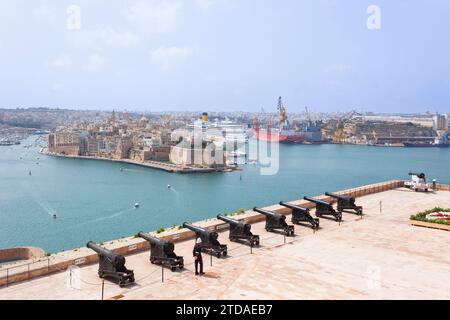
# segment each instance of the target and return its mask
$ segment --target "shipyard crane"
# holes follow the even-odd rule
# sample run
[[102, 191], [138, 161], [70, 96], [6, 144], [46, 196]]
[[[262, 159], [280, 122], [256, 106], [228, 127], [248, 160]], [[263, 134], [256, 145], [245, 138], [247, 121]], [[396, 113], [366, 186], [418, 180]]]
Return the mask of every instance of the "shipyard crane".
[[359, 113], [358, 112], [354, 110], [350, 112], [341, 117], [338, 118], [335, 131], [334, 133], [333, 140], [334, 143], [343, 143], [345, 138], [344, 131], [345, 126], [348, 122], [352, 120], [353, 116], [357, 115]]
[[278, 101], [277, 112], [278, 110], [279, 121], [281, 126], [289, 124], [288, 123], [287, 113], [282, 101], [282, 97], [280, 96]]
[[312, 120], [311, 115], [307, 106], [305, 106], [305, 114], [306, 118], [308, 121], [309, 122], [313, 121]]

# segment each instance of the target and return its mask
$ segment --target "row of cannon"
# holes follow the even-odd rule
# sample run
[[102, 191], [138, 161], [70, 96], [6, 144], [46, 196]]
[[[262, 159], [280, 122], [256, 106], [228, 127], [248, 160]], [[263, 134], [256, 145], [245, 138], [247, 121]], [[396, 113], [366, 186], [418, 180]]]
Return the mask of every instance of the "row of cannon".
[[[355, 205], [355, 197], [327, 193], [325, 194], [337, 200], [337, 209], [334, 209], [332, 202], [307, 197], [303, 199], [315, 204], [316, 219], [311, 214], [309, 208], [285, 202], [278, 202], [282, 206], [291, 209], [292, 213], [291, 218], [291, 223], [310, 227], [314, 230], [319, 229], [319, 217], [330, 217], [337, 221], [341, 222], [343, 211], [359, 215], [363, 215], [363, 207]], [[134, 272], [125, 267], [125, 257], [89, 241], [86, 246], [95, 251], [99, 257], [99, 267], [98, 274], [100, 278], [110, 278], [116, 280], [121, 287], [135, 282]], [[173, 271], [184, 268], [184, 258], [175, 254], [175, 247], [174, 243], [140, 231], [137, 235], [150, 243], [150, 263], [168, 267]], [[216, 217], [229, 225], [229, 241], [238, 242], [254, 247], [260, 245], [260, 237], [251, 233], [251, 224], [222, 215]], [[202, 251], [218, 258], [227, 256], [228, 250], [226, 245], [219, 242], [217, 232], [208, 230], [201, 227], [187, 223], [183, 223], [183, 227], [195, 232], [197, 238], [202, 238]], [[267, 232], [280, 231], [287, 236], [294, 236], [294, 225], [289, 225], [286, 221], [286, 216], [276, 212], [254, 207], [253, 210], [265, 216], [265, 228]]]

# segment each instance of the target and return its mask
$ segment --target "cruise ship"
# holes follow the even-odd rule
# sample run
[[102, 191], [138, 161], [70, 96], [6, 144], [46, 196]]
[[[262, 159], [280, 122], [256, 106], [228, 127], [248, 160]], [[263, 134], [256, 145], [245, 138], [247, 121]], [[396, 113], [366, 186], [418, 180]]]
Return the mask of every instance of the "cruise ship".
[[243, 158], [247, 157], [246, 146], [249, 139], [246, 129], [246, 125], [235, 123], [229, 120], [210, 122], [207, 113], [203, 113], [202, 118], [187, 126], [188, 131], [194, 131], [201, 132], [205, 140], [212, 141], [217, 144], [223, 144], [226, 151], [226, 156], [230, 163], [235, 163], [237, 158]]

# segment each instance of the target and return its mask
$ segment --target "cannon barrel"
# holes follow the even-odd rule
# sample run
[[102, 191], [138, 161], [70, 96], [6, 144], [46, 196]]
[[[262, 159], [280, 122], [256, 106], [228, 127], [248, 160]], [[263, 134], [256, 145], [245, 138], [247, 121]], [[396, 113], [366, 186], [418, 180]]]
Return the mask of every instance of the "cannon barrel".
[[279, 202], [280, 205], [288, 208], [294, 210], [298, 210], [302, 212], [308, 212], [309, 210], [308, 208], [300, 207], [302, 206], [295, 205], [281, 201], [282, 202]]
[[139, 232], [138, 235], [139, 237], [144, 239], [151, 243], [160, 245], [164, 245], [168, 241], [152, 236], [149, 234], [143, 232]]
[[325, 195], [329, 196], [336, 199], [354, 199], [353, 197], [345, 195], [340, 195], [333, 193], [326, 192]]
[[253, 210], [254, 211], [262, 214], [266, 216], [274, 216], [278, 215], [277, 213], [270, 211], [254, 207]]
[[329, 205], [331, 204], [325, 201], [312, 198], [308, 197], [305, 196], [303, 199], [314, 203], [316, 204]]
[[411, 176], [413, 175], [418, 176], [418, 177], [423, 179], [424, 177], [425, 179], [425, 175], [424, 173], [410, 172], [409, 173], [410, 177]]
[[96, 253], [105, 257], [112, 263], [117, 266], [121, 266], [125, 265], [125, 258], [121, 255], [117, 254], [112, 251], [102, 247], [96, 244], [92, 241], [89, 241], [86, 246], [91, 249], [95, 251]]
[[191, 230], [192, 231], [197, 232], [195, 233], [200, 234], [207, 233], [207, 232], [204, 228], [190, 224], [185, 222], [184, 224], [183, 222], [183, 227]]
[[98, 245], [92, 241], [89, 241], [86, 246], [91, 249], [95, 251], [95, 252], [104, 256], [107, 256], [111, 254], [115, 254], [113, 252], [109, 250]]
[[217, 218], [218, 219], [223, 221], [232, 225], [237, 225], [242, 223], [246, 224], [244, 222], [233, 219], [230, 218], [223, 215], [218, 215]]
[[208, 231], [201, 227], [190, 224], [185, 222], [183, 225], [184, 228], [187, 228], [194, 232], [198, 235], [202, 235], [202, 236], [206, 237], [211, 241], [217, 240], [218, 236], [217, 232], [213, 231]]

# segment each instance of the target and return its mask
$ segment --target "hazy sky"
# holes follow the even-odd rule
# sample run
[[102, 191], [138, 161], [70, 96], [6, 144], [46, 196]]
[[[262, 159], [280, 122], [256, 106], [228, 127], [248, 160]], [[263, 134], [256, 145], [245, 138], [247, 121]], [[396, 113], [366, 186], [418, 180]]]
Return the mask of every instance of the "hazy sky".
[[[48, 106], [54, 107], [160, 111], [164, 110], [257, 111], [264, 107], [266, 111], [275, 111], [277, 96], [282, 95], [289, 111], [302, 111], [306, 105], [313, 111], [341, 111], [355, 109], [363, 111], [398, 112], [450, 111], [450, 1], [446, 0], [145, 0], [0, 0], [0, 107]], [[381, 9], [380, 29], [369, 29], [367, 8], [374, 4]]]

